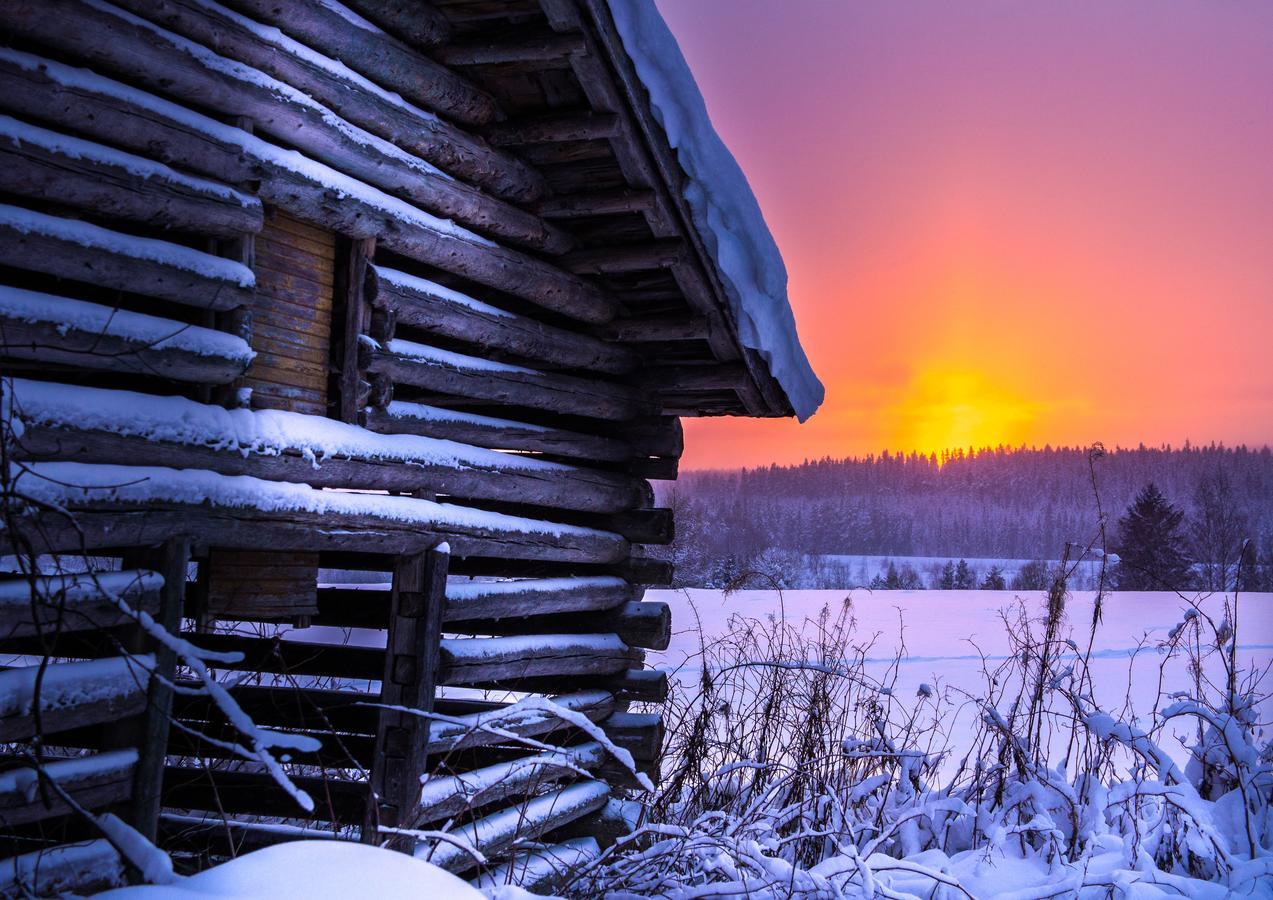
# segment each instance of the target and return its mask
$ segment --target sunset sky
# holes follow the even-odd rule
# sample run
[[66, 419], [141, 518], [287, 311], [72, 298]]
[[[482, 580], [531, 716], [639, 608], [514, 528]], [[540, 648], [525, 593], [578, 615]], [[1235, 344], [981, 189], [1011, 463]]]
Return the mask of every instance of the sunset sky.
[[789, 421], [687, 420], [686, 468], [797, 462], [807, 457], [1001, 443], [1273, 442], [1273, 3], [1266, 0], [1082, 0], [1014, 2], [926, 0], [658, 0], [699, 82], [714, 123], [748, 175], [788, 265], [791, 297], [805, 346], [828, 391], [825, 406], [803, 427]]

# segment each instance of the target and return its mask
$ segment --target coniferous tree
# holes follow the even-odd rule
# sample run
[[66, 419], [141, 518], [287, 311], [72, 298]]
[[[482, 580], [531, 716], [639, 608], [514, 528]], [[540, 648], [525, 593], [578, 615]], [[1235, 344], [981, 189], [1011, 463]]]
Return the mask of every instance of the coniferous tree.
[[1006, 582], [1001, 569], [997, 566], [991, 566], [981, 583], [980, 588], [983, 590], [1006, 590]]
[[955, 566], [953, 560], [948, 560], [942, 571], [940, 579], [936, 585], [937, 589], [944, 590], [951, 590], [955, 589]]
[[1199, 587], [1214, 590], [1230, 590], [1234, 585], [1239, 556], [1248, 527], [1246, 516], [1239, 506], [1225, 471], [1217, 467], [1200, 478], [1194, 492], [1193, 512], [1190, 523], [1189, 534], [1191, 554], [1198, 567]]
[[1181, 526], [1185, 513], [1166, 499], [1152, 481], [1136, 497], [1119, 523], [1119, 532], [1113, 548], [1120, 560], [1111, 572], [1114, 585], [1119, 590], [1177, 590], [1187, 588], [1192, 574]]
[[972, 590], [976, 585], [976, 577], [975, 575], [964, 559], [960, 559], [955, 571], [955, 589], [962, 590]]

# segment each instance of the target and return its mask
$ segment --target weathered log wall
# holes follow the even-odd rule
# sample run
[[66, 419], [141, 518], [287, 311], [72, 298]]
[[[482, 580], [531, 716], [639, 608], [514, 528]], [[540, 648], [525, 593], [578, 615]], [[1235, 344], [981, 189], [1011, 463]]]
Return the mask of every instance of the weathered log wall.
[[[257, 722], [317, 737], [323, 749], [295, 752], [290, 764], [325, 767], [296, 777], [326, 799], [306, 815], [264, 775], [232, 766], [230, 722], [199, 698], [170, 697], [178, 724], [138, 739], [167, 749], [138, 763], [181, 815], [165, 817], [161, 837], [179, 848], [195, 822], [229, 814], [229, 828], [271, 841], [254, 817], [306, 819], [408, 849], [416, 842], [381, 828], [456, 826], [495, 862], [521, 837], [558, 842], [571, 822], [607, 822], [608, 802], [656, 771], [662, 723], [627, 708], [666, 697], [667, 675], [644, 667], [644, 651], [665, 649], [671, 628], [666, 605], [641, 602], [642, 584], [665, 582], [670, 572], [639, 545], [671, 542], [671, 513], [655, 508], [647, 477], [674, 477], [683, 442], [677, 412], [738, 411], [739, 366], [707, 375], [673, 366], [709, 347], [714, 362], [738, 357], [622, 101], [594, 58], [598, 44], [554, 4], [519, 37], [477, 41], [463, 2], [441, 11], [384, 0], [281, 4], [244, 0], [53, 0], [4, 4], [0, 24], [19, 44], [0, 50], [0, 357], [21, 376], [12, 389], [24, 436], [13, 452], [33, 469], [24, 486], [77, 518], [31, 515], [27, 534], [40, 551], [114, 553], [180, 536], [189, 543], [199, 574], [184, 590], [191, 642], [244, 655], [224, 668], [259, 673], [262, 683], [233, 691]], [[119, 623], [99, 597], [70, 590], [66, 603], [89, 628], [44, 630], [50, 620], [0, 606], [0, 640], [12, 652], [109, 660]], [[0, 740], [31, 738], [36, 718], [67, 748], [103, 747], [102, 719], [156, 707], [135, 685], [89, 710], [57, 708], [0, 719]], [[600, 726], [593, 732], [544, 706], [508, 707], [508, 690], [546, 698]], [[122, 764], [82, 788], [116, 800], [135, 770]], [[389, 571], [381, 590], [345, 583], [343, 569]], [[494, 692], [486, 702], [434, 696], [434, 685]], [[437, 862], [480, 878], [470, 860], [439, 844]], [[522, 742], [526, 737], [566, 747], [567, 767]], [[59, 316], [31, 314], [31, 295], [61, 303]], [[137, 589], [136, 604], [158, 612], [158, 593]], [[618, 762], [608, 743], [630, 751], [636, 772]], [[217, 776], [187, 767], [186, 756], [205, 759]], [[450, 578], [436, 576], [448, 545]]]

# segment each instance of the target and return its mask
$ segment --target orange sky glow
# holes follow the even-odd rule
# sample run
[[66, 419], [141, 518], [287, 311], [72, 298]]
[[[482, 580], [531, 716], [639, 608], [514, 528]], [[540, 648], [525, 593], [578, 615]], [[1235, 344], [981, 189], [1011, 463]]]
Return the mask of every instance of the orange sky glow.
[[1003, 444], [1273, 443], [1273, 4], [1262, 0], [1116, 0], [996, 0], [658, 0], [702, 88], [715, 125], [747, 173], [787, 263], [791, 297], [804, 344], [827, 389], [827, 402], [811, 421], [686, 420], [685, 468], [729, 467], [896, 450]]

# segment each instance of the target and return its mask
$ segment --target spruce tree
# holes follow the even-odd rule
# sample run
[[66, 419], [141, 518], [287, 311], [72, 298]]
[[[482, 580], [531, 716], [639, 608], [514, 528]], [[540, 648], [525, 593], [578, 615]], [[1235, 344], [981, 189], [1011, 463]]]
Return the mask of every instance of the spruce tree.
[[1001, 569], [997, 566], [992, 566], [988, 571], [980, 585], [981, 590], [1006, 590], [1006, 582]]
[[961, 559], [956, 568], [954, 582], [954, 587], [959, 590], [972, 590], [976, 585], [976, 577], [964, 559]]
[[955, 567], [953, 561], [948, 560], [943, 569], [939, 580], [936, 587], [941, 590], [951, 590], [955, 589]]
[[1120, 590], [1179, 590], [1189, 587], [1192, 575], [1190, 560], [1185, 548], [1185, 537], [1182, 532], [1183, 511], [1168, 501], [1154, 483], [1149, 483], [1136, 497], [1119, 523], [1119, 532], [1113, 548], [1120, 560], [1112, 571], [1113, 585]]

